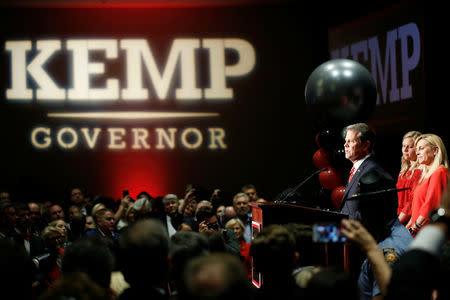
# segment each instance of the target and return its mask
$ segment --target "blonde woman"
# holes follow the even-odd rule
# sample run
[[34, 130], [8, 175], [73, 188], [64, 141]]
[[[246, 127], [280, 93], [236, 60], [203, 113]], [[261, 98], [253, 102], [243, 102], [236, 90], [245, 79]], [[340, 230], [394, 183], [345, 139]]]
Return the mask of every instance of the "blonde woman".
[[69, 239], [67, 227], [67, 223], [62, 219], [52, 220], [48, 225], [50, 227], [52, 227], [56, 229], [60, 232], [62, 236], [63, 242], [61, 246], [62, 248], [66, 248], [69, 244]]
[[250, 253], [250, 244], [246, 243], [244, 239], [244, 223], [238, 218], [233, 218], [228, 221], [225, 225], [225, 229], [234, 231], [240, 246], [240, 254], [243, 259], [243, 265], [249, 277], [251, 276], [251, 272]]
[[414, 145], [415, 139], [421, 135], [421, 133], [417, 131], [410, 131], [403, 136], [402, 143], [402, 148], [401, 167], [396, 186], [399, 189], [405, 189], [398, 192], [398, 207], [397, 212], [398, 218], [402, 224], [406, 225], [411, 216], [412, 192], [419, 179], [423, 171], [419, 168], [420, 164], [418, 163]]
[[120, 231], [124, 230], [126, 228], [132, 224], [135, 223], [136, 219], [135, 218], [136, 211], [132, 202], [132, 204], [129, 205], [126, 210], [123, 218], [121, 219], [120, 220], [117, 226], [117, 229]]
[[64, 243], [65, 237], [60, 229], [54, 226], [50, 225], [43, 229], [41, 236], [42, 239], [49, 255], [45, 260], [47, 265], [43, 272], [44, 278], [44, 285], [47, 289], [54, 281], [60, 277], [61, 271], [61, 265], [64, 252]]
[[415, 142], [417, 157], [422, 173], [418, 183], [413, 192], [413, 196], [411, 214], [411, 218], [406, 226], [410, 231], [413, 236], [429, 221], [428, 216], [430, 212], [439, 206], [442, 193], [447, 186], [448, 174], [448, 159], [446, 149], [440, 137], [434, 134], [425, 134], [418, 137]]
[[106, 208], [105, 204], [104, 204], [100, 202], [98, 203], [96, 203], [93, 207], [91, 211], [91, 215], [94, 216], [95, 216], [95, 215], [99, 210], [104, 209]]

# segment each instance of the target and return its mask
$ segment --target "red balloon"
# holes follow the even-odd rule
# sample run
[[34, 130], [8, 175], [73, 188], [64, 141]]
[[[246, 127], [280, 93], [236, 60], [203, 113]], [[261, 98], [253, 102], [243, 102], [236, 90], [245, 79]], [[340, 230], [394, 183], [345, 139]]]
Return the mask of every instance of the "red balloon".
[[330, 196], [332, 204], [337, 208], [340, 209], [340, 208], [342, 201], [343, 196], [345, 192], [345, 186], [338, 186], [334, 188]]
[[316, 167], [316, 168], [321, 169], [329, 166], [330, 164], [330, 156], [328, 152], [323, 148], [319, 148], [315, 153], [313, 156], [313, 162]]
[[328, 169], [319, 173], [319, 181], [323, 188], [328, 189], [326, 190], [331, 190], [338, 186], [342, 185], [342, 177], [340, 173], [334, 169], [330, 167], [328, 167]]

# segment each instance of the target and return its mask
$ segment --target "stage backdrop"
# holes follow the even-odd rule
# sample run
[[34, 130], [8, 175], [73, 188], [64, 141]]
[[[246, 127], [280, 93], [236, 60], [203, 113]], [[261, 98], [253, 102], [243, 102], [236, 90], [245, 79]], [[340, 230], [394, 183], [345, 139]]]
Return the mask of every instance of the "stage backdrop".
[[129, 190], [132, 197], [144, 189], [154, 196], [172, 192], [181, 196], [187, 183], [200, 184], [209, 189], [219, 187], [231, 193], [238, 192], [243, 184], [254, 183], [267, 198], [272, 198], [284, 188], [294, 185], [315, 169], [312, 163], [312, 156], [315, 150], [313, 123], [305, 109], [304, 90], [308, 76], [317, 65], [317, 51], [313, 44], [319, 40], [307, 12], [290, 5], [253, 5], [232, 7], [77, 7], [2, 7], [0, 35], [2, 50], [0, 64], [1, 84], [0, 117], [2, 184], [13, 188], [20, 198], [61, 198], [66, 186], [72, 183], [82, 183], [93, 193], [119, 198], [122, 190]]

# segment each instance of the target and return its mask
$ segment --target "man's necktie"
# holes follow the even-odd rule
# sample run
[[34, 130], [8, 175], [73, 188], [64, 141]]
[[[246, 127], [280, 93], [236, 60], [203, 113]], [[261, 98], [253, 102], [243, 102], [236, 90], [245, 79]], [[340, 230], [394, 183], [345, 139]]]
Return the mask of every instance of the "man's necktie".
[[353, 166], [350, 171], [350, 174], [348, 182], [349, 184], [354, 174], [355, 169]]

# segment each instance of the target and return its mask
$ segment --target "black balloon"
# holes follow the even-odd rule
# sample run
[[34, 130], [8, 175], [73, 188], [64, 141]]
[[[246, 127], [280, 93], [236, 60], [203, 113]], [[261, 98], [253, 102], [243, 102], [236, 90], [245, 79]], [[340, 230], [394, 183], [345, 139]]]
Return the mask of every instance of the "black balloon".
[[340, 141], [343, 139], [340, 136], [340, 132], [337, 131], [332, 129], [322, 129], [317, 133], [316, 138], [316, 144], [320, 147], [322, 147], [327, 150], [331, 150], [335, 148], [336, 146], [340, 146], [344, 143]]
[[375, 108], [377, 92], [375, 82], [370, 72], [362, 65], [355, 61], [347, 59], [333, 59], [322, 64], [315, 69], [310, 75], [306, 84], [305, 93], [305, 98], [307, 106], [315, 121], [323, 125], [328, 124], [355, 122], [365, 122]]
[[337, 168], [337, 169], [344, 170], [348, 168], [351, 164], [351, 162], [345, 158], [345, 148], [344, 150], [343, 146], [341, 146], [337, 148], [332, 152], [332, 156], [331, 165]]

